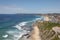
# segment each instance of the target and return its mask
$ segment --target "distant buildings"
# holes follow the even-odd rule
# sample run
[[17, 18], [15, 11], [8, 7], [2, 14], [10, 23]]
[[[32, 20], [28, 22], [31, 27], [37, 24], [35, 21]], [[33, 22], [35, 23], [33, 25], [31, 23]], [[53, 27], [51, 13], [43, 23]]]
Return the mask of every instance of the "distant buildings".
[[48, 21], [58, 23], [60, 23], [60, 15], [44, 15], [44, 21]]
[[50, 21], [50, 18], [48, 16], [44, 16], [44, 21]]

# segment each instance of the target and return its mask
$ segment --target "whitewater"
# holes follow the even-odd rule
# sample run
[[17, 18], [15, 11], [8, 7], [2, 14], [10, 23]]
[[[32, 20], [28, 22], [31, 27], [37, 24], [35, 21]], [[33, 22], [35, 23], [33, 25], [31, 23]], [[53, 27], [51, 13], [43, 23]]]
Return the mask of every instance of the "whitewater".
[[[29, 33], [30, 31], [25, 30], [22, 28], [20, 27], [27, 25], [28, 23], [35, 22], [37, 20], [41, 20], [41, 18], [37, 18], [31, 21], [22, 22], [12, 27], [14, 27], [18, 29], [16, 30], [11, 30], [7, 31], [7, 33], [13, 35], [13, 40], [17, 40], [21, 38], [22, 36], [23, 35]], [[4, 36], [3, 37], [7, 38], [9, 36], [7, 34]], [[10, 40], [8, 39], [7, 39], [5, 40]], [[20, 31], [17, 31], [18, 30]]]
[[[43, 18], [44, 17], [41, 16], [37, 17], [31, 20], [26, 21], [22, 21], [19, 23], [11, 27], [16, 28], [14, 29], [10, 29], [5, 32], [7, 33], [1, 36], [5, 39], [3, 40], [19, 40], [23, 35], [28, 34], [31, 32], [32, 28], [32, 24], [37, 20], [42, 20]], [[30, 18], [29, 17], [29, 19], [30, 19]], [[26, 20], [27, 20], [27, 19], [26, 18]]]

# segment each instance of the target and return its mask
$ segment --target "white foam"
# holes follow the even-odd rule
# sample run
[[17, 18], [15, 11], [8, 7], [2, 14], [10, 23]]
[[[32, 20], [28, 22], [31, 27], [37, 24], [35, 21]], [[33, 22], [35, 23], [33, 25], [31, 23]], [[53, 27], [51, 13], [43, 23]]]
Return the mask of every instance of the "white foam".
[[17, 40], [22, 37], [22, 35], [26, 34], [28, 31], [22, 29], [21, 26], [25, 26], [29, 21], [25, 22], [22, 22], [12, 27], [18, 28], [17, 29], [19, 30], [8, 30], [7, 33], [11, 35], [12, 35], [14, 40], [16, 39]]
[[41, 18], [37, 18], [34, 20], [41, 20]]
[[35, 18], [34, 22], [35, 21], [39, 20], [43, 21], [44, 19], [44, 17], [42, 15], [41, 17]]
[[29, 33], [27, 31], [23, 31], [18, 37], [17, 40], [21, 38], [22, 36], [23, 35]]
[[19, 31], [17, 30], [8, 30], [6, 33], [13, 35], [15, 35], [19, 33]]
[[13, 26], [19, 30], [22, 30], [21, 26], [25, 26], [28, 22], [22, 22], [20, 23], [15, 26]]
[[17, 25], [23, 26], [27, 24], [29, 22], [22, 22], [19, 24]]
[[17, 28], [19, 30], [23, 29], [18, 25], [17, 25], [13, 27]]
[[41, 20], [41, 18], [36, 18], [30, 22], [34, 22], [38, 20]]
[[7, 38], [8, 37], [7, 33], [6, 35], [4, 35], [1, 37]]
[[12, 35], [14, 40], [17, 40], [23, 36], [21, 35], [27, 34], [25, 33], [29, 33], [25, 30], [22, 30], [21, 32], [17, 30], [9, 30], [6, 32], [10, 35]]
[[21, 36], [21, 32], [20, 32], [16, 30], [9, 30], [6, 32], [10, 35], [12, 35], [14, 40], [16, 39], [17, 40], [19, 36], [20, 34]]
[[36, 18], [33, 20], [29, 21], [21, 22], [18, 24], [12, 27], [18, 28], [16, 29], [21, 30], [23, 31], [19, 32], [21, 31], [11, 30], [7, 31], [8, 34], [13, 35], [14, 40], [17, 40], [23, 36], [21, 35], [23, 35], [30, 32], [30, 31], [23, 30], [21, 27], [27, 25], [27, 23], [29, 23], [37, 20], [41, 20], [41, 18]]

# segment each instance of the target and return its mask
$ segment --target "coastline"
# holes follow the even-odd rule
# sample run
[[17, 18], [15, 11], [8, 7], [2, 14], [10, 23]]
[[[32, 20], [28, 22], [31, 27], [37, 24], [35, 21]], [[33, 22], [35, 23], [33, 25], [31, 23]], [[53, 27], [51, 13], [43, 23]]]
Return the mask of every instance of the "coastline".
[[[46, 20], [43, 21], [38, 20], [34, 22], [37, 22], [35, 24], [33, 23], [32, 27], [33, 27], [33, 30], [31, 31], [31, 35], [30, 35], [31, 36], [30, 39], [27, 40], [53, 40], [56, 39], [56, 40], [59, 40], [60, 37], [59, 37], [59, 34], [54, 31], [57, 31], [60, 30], [60, 23], [58, 21], [60, 21], [58, 20], [58, 21], [55, 20], [56, 22], [54, 22], [52, 20], [54, 20], [54, 19], [51, 18], [55, 18], [56, 20], [58, 18], [52, 17], [52, 16], [47, 16], [47, 17], [45, 16], [45, 18]], [[57, 29], [57, 30], [54, 30], [52, 29], [53, 28]], [[42, 26], [44, 27], [42, 28]], [[60, 17], [58, 16], [58, 17]], [[56, 27], [56, 26], [58, 26]], [[59, 27], [57, 28], [57, 27]], [[60, 33], [60, 31], [59, 32]], [[40, 33], [42, 33], [40, 34]], [[47, 18], [47, 19], [46, 18]], [[42, 28], [42, 29], [41, 28]], [[58, 29], [59, 28], [59, 29]], [[58, 36], [58, 37], [57, 36]], [[56, 37], [56, 38], [55, 38]]]

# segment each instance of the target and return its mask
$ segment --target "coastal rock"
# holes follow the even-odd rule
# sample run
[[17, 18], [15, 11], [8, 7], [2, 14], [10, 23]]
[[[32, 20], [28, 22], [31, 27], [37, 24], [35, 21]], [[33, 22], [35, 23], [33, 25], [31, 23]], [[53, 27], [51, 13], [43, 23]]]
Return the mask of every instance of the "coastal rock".
[[57, 33], [60, 33], [60, 27], [56, 26], [57, 27], [54, 27], [51, 29]]

